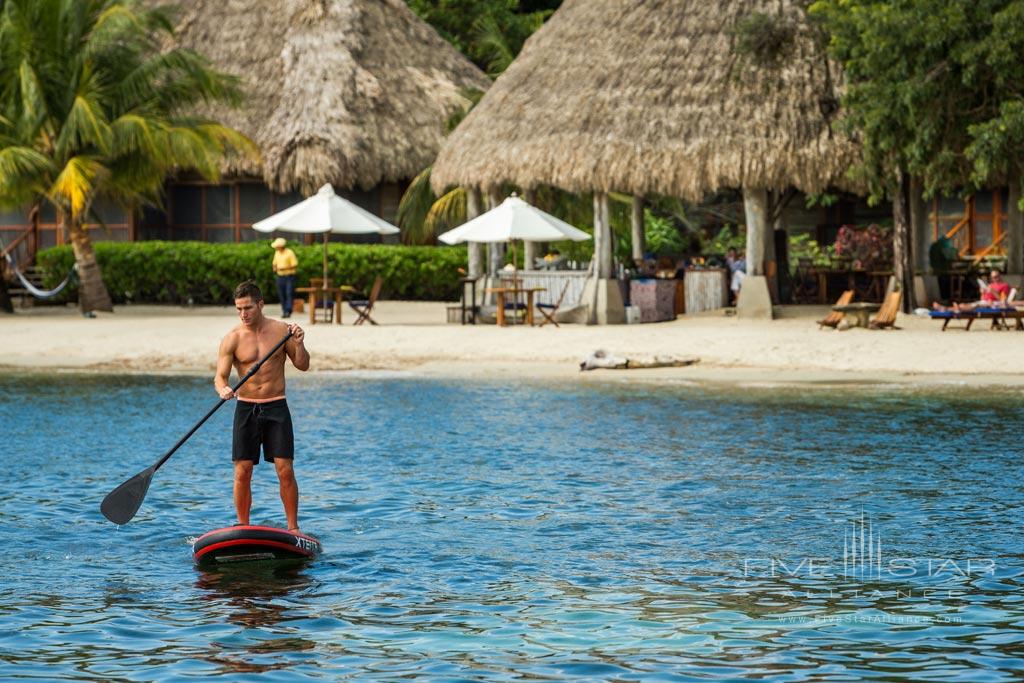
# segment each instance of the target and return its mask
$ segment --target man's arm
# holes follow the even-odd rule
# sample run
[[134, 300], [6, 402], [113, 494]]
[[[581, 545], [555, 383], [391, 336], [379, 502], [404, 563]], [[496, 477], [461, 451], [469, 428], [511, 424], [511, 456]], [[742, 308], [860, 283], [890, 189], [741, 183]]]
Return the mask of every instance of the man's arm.
[[229, 379], [235, 353], [237, 342], [237, 336], [233, 333], [229, 333], [222, 341], [220, 345], [214, 382], [216, 391], [221, 398], [227, 400], [233, 398], [235, 395], [229, 384]]
[[304, 345], [304, 332], [299, 325], [292, 323], [287, 326], [292, 333], [292, 335], [285, 346], [286, 353], [296, 368], [301, 371], [307, 371], [310, 365], [310, 356]]

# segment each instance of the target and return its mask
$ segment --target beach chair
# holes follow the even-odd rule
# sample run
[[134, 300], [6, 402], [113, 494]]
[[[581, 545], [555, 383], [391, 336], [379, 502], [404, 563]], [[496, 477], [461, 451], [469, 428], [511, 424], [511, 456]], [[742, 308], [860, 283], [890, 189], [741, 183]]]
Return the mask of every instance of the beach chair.
[[885, 328], [899, 329], [894, 325], [901, 303], [901, 292], [897, 291], [888, 294], [874, 319], [870, 322], [869, 329], [887, 329]]
[[[826, 317], [821, 320], [817, 321], [820, 329], [827, 326], [835, 329], [844, 318], [846, 313], [839, 311], [831, 311]], [[834, 306], [843, 306], [851, 303], [854, 295], [854, 290], [845, 290], [836, 302]]]
[[560, 327], [555, 318], [555, 316], [560, 307], [571, 283], [567, 281], [564, 286], [556, 302], [552, 304], [544, 303], [538, 301], [535, 305], [544, 318], [538, 326], [541, 327], [550, 322], [556, 327]]
[[368, 321], [373, 325], [379, 324], [370, 316], [380, 292], [382, 285], [382, 278], [378, 276], [375, 280], [372, 287], [368, 298], [352, 300], [348, 301], [349, 306], [359, 315], [353, 324], [360, 325], [364, 322]]

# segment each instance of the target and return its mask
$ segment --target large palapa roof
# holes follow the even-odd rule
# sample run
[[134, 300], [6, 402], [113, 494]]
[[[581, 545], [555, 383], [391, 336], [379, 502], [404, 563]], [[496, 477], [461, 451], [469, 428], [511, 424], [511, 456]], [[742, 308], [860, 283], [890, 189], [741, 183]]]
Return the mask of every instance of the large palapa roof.
[[[642, 194], [655, 193], [695, 200], [720, 189], [748, 186], [820, 192], [831, 186], [848, 187], [843, 174], [858, 158], [855, 144], [831, 125], [837, 108], [840, 73], [837, 65], [824, 57], [802, 10], [793, 0], [568, 0], [526, 44], [518, 57], [447, 140], [432, 170], [432, 184], [438, 192], [452, 185], [486, 188], [509, 182], [525, 189], [549, 184], [572, 192], [615, 191]], [[742, 26], [762, 19], [787, 30], [774, 63], [737, 48]]]
[[260, 161], [231, 157], [224, 172], [257, 175], [278, 191], [299, 190], [308, 194], [327, 181], [340, 188], [363, 187], [413, 177], [433, 161], [444, 137], [444, 124], [451, 113], [467, 103], [462, 93], [467, 88], [486, 89], [490, 83], [486, 76], [408, 8], [402, 0], [195, 0], [185, 5], [174, 42], [205, 54], [218, 69], [241, 77], [247, 96], [242, 108], [218, 107], [206, 113], [247, 135], [260, 147]]

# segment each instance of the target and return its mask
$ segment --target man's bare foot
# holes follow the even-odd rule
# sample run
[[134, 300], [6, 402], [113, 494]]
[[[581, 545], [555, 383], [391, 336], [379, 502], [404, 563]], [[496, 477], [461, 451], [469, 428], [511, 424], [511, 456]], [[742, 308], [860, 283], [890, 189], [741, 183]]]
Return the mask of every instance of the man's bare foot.
[[294, 533], [301, 533], [298, 526], [293, 528], [288, 528], [288, 531]]

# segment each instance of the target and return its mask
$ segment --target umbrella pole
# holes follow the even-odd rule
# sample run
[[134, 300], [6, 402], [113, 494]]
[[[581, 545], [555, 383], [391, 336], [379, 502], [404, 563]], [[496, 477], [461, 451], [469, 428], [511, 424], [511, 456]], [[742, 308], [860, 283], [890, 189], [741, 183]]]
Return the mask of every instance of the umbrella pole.
[[323, 236], [323, 289], [326, 290], [328, 286], [328, 260], [327, 253], [328, 237], [329, 233], [324, 231]]

